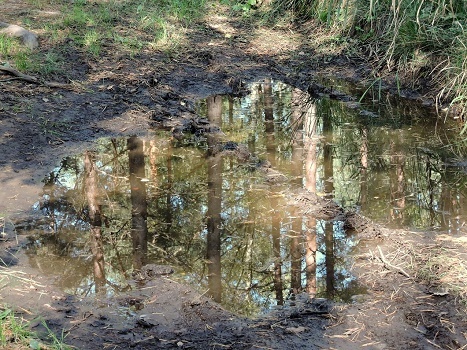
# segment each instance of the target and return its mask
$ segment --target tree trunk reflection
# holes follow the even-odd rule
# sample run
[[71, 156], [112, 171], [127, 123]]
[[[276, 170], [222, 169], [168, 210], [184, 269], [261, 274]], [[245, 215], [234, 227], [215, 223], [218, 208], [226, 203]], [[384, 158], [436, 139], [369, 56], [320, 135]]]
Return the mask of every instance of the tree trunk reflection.
[[[304, 123], [303, 117], [306, 111], [306, 101], [302, 101], [303, 97], [303, 93], [297, 89], [292, 90], [292, 118], [291, 122], [297, 129], [292, 136], [292, 174], [293, 178], [292, 182], [301, 188], [303, 180], [303, 132], [300, 132]], [[291, 289], [294, 294], [300, 293], [302, 289], [301, 280], [301, 268], [303, 252], [302, 249], [302, 217], [297, 207], [293, 206], [290, 213], [292, 222], [290, 247], [291, 251]]]
[[[334, 193], [334, 179], [333, 156], [333, 148], [332, 144], [333, 142], [332, 119], [327, 115], [323, 117], [323, 133], [326, 138], [323, 150], [324, 174], [324, 188], [327, 198], [332, 198]], [[326, 292], [329, 298], [332, 298], [334, 294], [334, 271], [335, 267], [334, 262], [334, 228], [333, 222], [326, 222], [324, 231], [325, 235], [325, 248], [326, 280]]]
[[280, 241], [280, 233], [281, 219], [280, 212], [277, 208], [278, 204], [277, 196], [272, 196], [271, 201], [271, 206], [274, 210], [272, 214], [272, 228], [271, 232], [273, 244], [274, 264], [274, 287], [276, 294], [277, 305], [283, 305], [284, 300], [283, 295], [282, 270], [281, 246]]
[[[276, 295], [276, 300], [278, 305], [283, 305], [284, 300], [283, 293], [282, 268], [281, 245], [280, 233], [281, 227], [281, 218], [280, 211], [278, 207], [278, 200], [276, 194], [277, 190], [274, 186], [270, 188], [271, 194], [270, 204], [272, 209], [271, 226], [271, 231], [274, 259], [274, 271], [273, 282]], [[276, 158], [275, 129], [273, 109], [273, 99], [271, 79], [266, 79], [263, 85], [264, 118], [266, 136], [266, 142], [267, 158], [273, 168], [276, 166]]]
[[[221, 155], [216, 155], [212, 152], [217, 140], [215, 135], [210, 134], [207, 138], [208, 142], [208, 156], [207, 160], [208, 174], [208, 197], [207, 220], [207, 259], [209, 295], [217, 302], [221, 302], [222, 291], [221, 276], [221, 219], [222, 197], [222, 180], [223, 160]], [[209, 121], [214, 125], [221, 125], [222, 107], [222, 96], [212, 96], [207, 99], [208, 117]]]
[[[317, 147], [318, 140], [316, 136], [317, 119], [316, 106], [314, 103], [309, 103], [309, 105], [304, 113], [304, 146], [306, 154], [305, 167], [305, 188], [312, 193], [316, 193], [317, 185], [317, 164], [318, 160]], [[316, 218], [309, 216], [306, 223], [306, 239], [305, 246], [306, 250], [305, 254], [306, 270], [306, 291], [311, 298], [315, 297], [317, 292], [317, 285], [316, 274], [317, 264], [316, 260], [317, 242], [316, 228], [317, 222]]]
[[133, 250], [133, 266], [136, 271], [146, 264], [147, 254], [147, 208], [146, 187], [144, 182], [142, 181], [145, 177], [145, 165], [142, 140], [136, 137], [130, 137], [127, 141], [129, 160], [130, 183], [131, 193], [131, 203], [132, 207], [131, 214], [131, 231]]
[[89, 213], [89, 219], [91, 228], [90, 237], [90, 241], [93, 260], [93, 272], [95, 283], [96, 294], [105, 285], [104, 252], [102, 240], [102, 225], [101, 212], [98, 197], [98, 177], [95, 162], [95, 154], [87, 150], [84, 155], [84, 165], [85, 171], [84, 176], [85, 180], [85, 190]]
[[324, 231], [325, 235], [325, 244], [326, 278], [326, 293], [328, 298], [333, 298], [335, 289], [334, 282], [335, 262], [334, 257], [334, 236], [333, 238], [334, 231], [333, 222], [326, 222]]
[[264, 83], [263, 86], [264, 96], [264, 113], [266, 124], [266, 132], [269, 133], [274, 132], [274, 127], [273, 122], [271, 126], [271, 124], [274, 120], [273, 111], [273, 97], [271, 79], [267, 78]]
[[367, 192], [366, 185], [367, 187], [368, 159], [368, 130], [366, 127], [362, 127], [361, 132], [360, 160], [361, 161], [360, 176], [360, 194], [359, 203], [361, 207], [365, 206], [367, 199]]
[[[390, 147], [391, 151], [391, 187], [390, 191], [392, 206], [391, 211], [390, 209], [392, 219], [401, 222], [403, 221], [404, 215], [403, 209], [405, 208], [405, 176], [404, 172], [405, 162], [405, 157], [404, 152], [400, 150], [400, 146], [396, 141], [392, 141]], [[394, 172], [392, 170], [393, 168]]]

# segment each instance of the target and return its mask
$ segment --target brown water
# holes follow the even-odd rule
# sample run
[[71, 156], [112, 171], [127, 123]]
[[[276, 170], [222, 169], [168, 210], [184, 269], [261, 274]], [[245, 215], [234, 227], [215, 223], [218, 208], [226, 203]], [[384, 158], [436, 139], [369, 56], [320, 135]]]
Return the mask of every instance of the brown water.
[[[34, 208], [46, 218], [28, 232], [34, 234], [28, 247], [29, 262], [45, 274], [56, 276], [57, 284], [66, 292], [88, 297], [96, 292], [117, 293], [130, 287], [131, 272], [147, 263], [170, 264], [176, 271], [173, 277], [188, 282], [232, 310], [245, 315], [253, 315], [287, 302], [293, 293], [303, 291], [312, 295], [347, 301], [364, 290], [349, 270], [358, 238], [346, 233], [340, 221], [329, 222], [310, 216], [300, 215], [290, 201], [292, 190], [303, 188], [329, 198], [382, 224], [419, 230], [436, 230], [456, 235], [462, 234], [466, 215], [464, 166], [460, 158], [466, 148], [457, 131], [413, 104], [387, 99], [360, 104], [313, 98], [280, 82], [265, 81], [251, 86], [251, 94], [243, 98], [213, 96], [197, 104], [198, 112], [222, 130], [220, 134], [186, 133], [173, 138], [169, 133], [157, 132], [149, 138], [103, 139], [96, 143], [95, 150], [64, 159], [45, 181], [43, 198]], [[219, 153], [218, 144], [224, 145], [224, 151]]]

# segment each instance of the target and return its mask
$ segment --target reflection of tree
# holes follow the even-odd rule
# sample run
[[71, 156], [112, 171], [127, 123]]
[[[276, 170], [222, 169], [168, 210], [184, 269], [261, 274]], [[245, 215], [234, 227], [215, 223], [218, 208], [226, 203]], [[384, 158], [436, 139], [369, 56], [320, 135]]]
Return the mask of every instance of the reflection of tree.
[[[215, 301], [220, 302], [222, 293], [221, 276], [221, 220], [222, 198], [222, 181], [223, 160], [220, 154], [214, 155], [212, 151], [217, 141], [215, 135], [208, 135], [208, 156], [207, 160], [208, 176], [208, 198], [207, 221], [207, 258], [208, 276], [209, 294]], [[220, 125], [222, 113], [222, 96], [214, 96], [207, 99], [207, 111], [209, 121], [215, 125]]]
[[101, 231], [102, 231], [102, 226], [101, 211], [98, 198], [98, 177], [95, 162], [95, 154], [87, 150], [84, 155], [84, 177], [85, 185], [84, 185], [88, 207], [89, 222], [91, 227], [90, 238], [91, 248], [93, 259], [93, 272], [96, 292], [105, 285], [104, 254]]
[[[290, 214], [292, 222], [290, 236], [291, 236], [290, 245], [291, 267], [291, 289], [294, 294], [298, 294], [302, 290], [301, 281], [302, 246], [302, 218], [296, 206], [292, 206]], [[292, 133], [292, 153], [291, 174], [293, 177], [292, 183], [302, 186], [303, 168], [303, 138], [302, 133], [298, 132]], [[301, 129], [303, 124], [303, 113], [302, 108], [293, 108], [292, 113], [292, 123], [297, 129]], [[303, 105], [302, 99], [304, 94], [295, 88], [292, 92], [292, 105], [299, 107]]]
[[316, 272], [317, 266], [316, 255], [317, 249], [316, 218], [312, 217], [309, 217], [306, 223], [307, 228], [306, 233], [305, 252], [306, 274], [306, 291], [310, 297], [314, 297], [317, 293]]
[[208, 199], [207, 222], [207, 250], [208, 274], [209, 294], [213, 297], [215, 301], [220, 302], [222, 289], [221, 284], [221, 257], [220, 253], [221, 249], [221, 221], [222, 191], [222, 158], [219, 156], [212, 156], [208, 158]]
[[166, 178], [166, 199], [165, 213], [164, 221], [165, 229], [161, 234], [159, 238], [160, 243], [163, 245], [173, 237], [171, 237], [172, 231], [174, 214], [172, 205], [173, 185], [173, 174], [172, 155], [173, 149], [172, 144], [169, 144], [167, 149], [166, 162], [167, 173]]
[[153, 187], [157, 189], [157, 180], [158, 176], [157, 163], [157, 155], [158, 151], [157, 146], [155, 140], [150, 140], [149, 143], [149, 148], [148, 152], [149, 156], [149, 164], [151, 179]]
[[[271, 231], [274, 261], [274, 271], [273, 282], [276, 295], [277, 304], [282, 306], [284, 301], [283, 294], [282, 268], [281, 245], [281, 218], [280, 211], [278, 207], [277, 190], [274, 185], [271, 188], [271, 198], [270, 203], [272, 208], [271, 227]], [[276, 156], [275, 134], [274, 115], [273, 104], [274, 100], [272, 90], [271, 79], [268, 78], [263, 85], [264, 116], [266, 148], [268, 160], [273, 167], [276, 166]]]
[[134, 136], [127, 139], [129, 163], [130, 183], [131, 203], [132, 207], [131, 212], [131, 232], [133, 251], [133, 267], [137, 270], [146, 264], [147, 254], [147, 235], [148, 231], [147, 224], [147, 210], [146, 187], [143, 181], [145, 177], [145, 165], [142, 140]]
[[290, 241], [291, 272], [291, 289], [294, 294], [298, 294], [301, 290], [301, 273], [302, 251], [302, 244], [301, 240], [302, 236], [302, 219], [300, 215], [296, 215], [298, 211], [295, 206], [291, 212], [292, 218], [291, 232], [289, 234], [291, 238]]
[[271, 205], [273, 209], [272, 218], [271, 217], [272, 222], [271, 231], [273, 247], [274, 263], [274, 287], [276, 294], [277, 305], [283, 305], [284, 300], [283, 295], [282, 270], [282, 264], [281, 249], [280, 238], [281, 218], [279, 210], [277, 210], [278, 205], [278, 201], [276, 196], [271, 197]]
[[268, 160], [273, 168], [276, 166], [276, 150], [274, 130], [275, 128], [274, 124], [273, 103], [274, 100], [273, 97], [271, 79], [267, 78], [263, 85], [264, 116], [266, 145], [267, 154]]
[[[355, 138], [356, 133], [345, 133], [346, 129], [341, 127], [339, 118], [343, 115], [339, 107], [333, 111], [333, 102], [325, 99], [320, 101], [309, 101], [308, 106], [303, 106], [303, 118], [305, 165], [304, 185], [310, 192], [317, 193], [317, 187], [321, 185], [328, 199], [333, 199], [336, 193], [342, 196], [343, 188], [340, 182], [341, 176], [345, 174], [345, 170], [338, 166], [354, 166], [357, 171], [361, 168], [362, 152], [359, 148], [361, 140]], [[347, 268], [347, 258], [353, 247], [354, 243], [353, 239], [344, 232], [342, 223], [338, 221], [330, 222], [309, 216], [306, 222], [306, 252], [305, 256], [307, 283], [307, 291], [310, 296], [321, 295], [338, 300], [348, 300], [349, 295], [355, 292], [358, 286]], [[358, 195], [358, 187], [344, 188], [347, 193]], [[318, 145], [322, 145], [322, 158], [318, 159], [319, 154]], [[323, 182], [316, 182], [319, 174]], [[322, 168], [317, 167], [321, 160]], [[317, 123], [320, 118], [321, 124]], [[322, 135], [318, 134], [322, 131]]]
[[[332, 119], [328, 114], [323, 117], [323, 133], [326, 138], [323, 148], [324, 178], [324, 189], [327, 197], [332, 198], [334, 194], [334, 168], [332, 143], [333, 141], [333, 132]], [[332, 222], [325, 223], [325, 253], [326, 275], [326, 290], [328, 297], [332, 297], [334, 290], [334, 231]]]
[[391, 200], [394, 204], [391, 210], [391, 215], [393, 220], [397, 218], [398, 220], [403, 221], [403, 210], [405, 207], [405, 180], [404, 176], [405, 156], [401, 150], [396, 149], [396, 145], [394, 141], [391, 144], [391, 161], [393, 172], [393, 181], [391, 181]]
[[317, 166], [318, 162], [317, 155], [317, 146], [318, 142], [317, 133], [317, 116], [316, 105], [311, 102], [304, 114], [304, 120], [303, 125], [304, 131], [304, 146], [306, 154], [305, 165], [305, 188], [312, 193], [316, 193], [317, 171]]
[[[98, 144], [99, 184], [106, 183], [107, 194], [102, 199], [102, 217], [111, 218], [107, 238], [115, 244], [105, 246], [106, 277], [108, 281], [122, 280], [121, 271], [130, 270], [134, 256], [132, 240], [127, 239], [130, 219], [140, 220], [140, 228], [146, 223], [134, 214], [148, 212], [148, 230], [165, 239], [155, 239], [148, 246], [147, 261], [172, 264], [184, 269], [186, 280], [204, 286], [209, 284], [210, 294], [220, 301], [222, 272], [222, 298], [225, 307], [246, 314], [253, 314], [276, 303], [283, 303], [283, 291], [290, 277], [294, 290], [300, 287], [300, 260], [305, 261], [306, 289], [310, 295], [320, 295], [335, 288], [334, 298], [347, 298], [346, 290], [355, 291], [358, 287], [346, 267], [346, 259], [355, 243], [336, 223], [327, 223], [308, 216], [305, 221], [284, 219], [283, 215], [296, 216], [285, 204], [281, 184], [265, 186], [261, 173], [252, 170], [255, 166], [242, 164], [232, 157], [228, 175], [220, 173], [227, 166], [214, 156], [204, 157], [205, 148], [172, 146], [168, 138], [157, 137], [152, 140], [148, 163], [151, 183], [158, 186], [148, 186], [147, 209], [134, 210], [138, 205], [129, 194], [144, 189], [144, 182], [128, 187], [129, 159], [126, 152], [132, 142], [126, 139], [100, 140]], [[465, 186], [466, 176], [454, 179], [442, 167], [441, 159], [430, 153], [431, 145], [422, 128], [418, 128], [420, 147], [400, 147], [393, 152], [389, 139], [401, 146], [406, 135], [385, 124], [380, 128], [381, 118], [366, 118], [339, 102], [323, 99], [304, 106], [300, 95], [278, 83], [268, 80], [263, 88], [252, 89], [252, 94], [242, 101], [223, 98], [224, 110], [219, 96], [210, 98], [204, 108], [209, 107], [211, 123], [219, 124], [221, 118], [230, 123], [221, 127], [229, 140], [248, 145], [250, 153], [259, 158], [266, 156], [275, 169], [297, 180], [292, 186], [303, 185], [310, 192], [336, 193], [334, 200], [349, 207], [360, 201], [365, 214], [387, 218], [390, 195], [388, 184], [394, 184], [393, 190], [403, 191], [397, 184], [404, 178], [406, 200], [404, 213], [410, 220], [409, 224], [425, 226], [430, 222], [429, 209], [438, 225], [442, 211], [453, 211], [452, 206], [463, 206], [460, 186]], [[80, 217], [83, 198], [71, 199], [81, 194], [82, 174], [64, 166], [49, 179], [58, 189], [50, 189], [50, 212], [57, 224], [57, 240], [42, 240], [40, 248], [54, 253], [53, 265], [65, 268], [60, 282], [72, 291], [89, 290], [91, 270], [82, 257], [86, 252], [89, 227]], [[303, 130], [303, 151], [299, 150], [300, 142], [289, 130], [293, 128]], [[290, 99], [297, 102], [301, 121], [288, 109]], [[82, 171], [82, 157], [67, 160]], [[210, 151], [216, 143], [215, 135], [207, 135]], [[38, 263], [51, 270], [43, 252]], [[136, 180], [146, 176], [133, 170]], [[406, 158], [390, 158], [396, 152]], [[390, 164], [400, 164], [399, 170], [390, 168]], [[74, 219], [73, 224], [62, 224], [70, 218]], [[296, 168], [291, 166], [291, 158], [298, 163]], [[237, 114], [240, 108], [244, 111], [240, 119]], [[279, 106], [279, 96], [286, 102]], [[140, 154], [140, 168], [145, 161]], [[359, 133], [353, 126], [361, 125]], [[305, 159], [305, 170], [300, 169]], [[138, 266], [144, 262], [138, 257]], [[326, 152], [320, 152], [322, 144]], [[256, 104], [264, 107], [255, 109]]]
[[368, 131], [367, 127], [361, 127], [361, 135], [360, 158], [361, 165], [360, 172], [360, 192], [359, 205], [362, 206], [366, 205], [367, 194], [367, 190], [365, 187], [367, 186], [368, 166], [369, 168], [368, 159], [369, 154], [368, 145]]
[[322, 119], [323, 119], [323, 136], [325, 137], [325, 141], [323, 147], [323, 156], [324, 178], [324, 191], [327, 197], [332, 198], [334, 191], [334, 177], [333, 154], [333, 130], [332, 119], [330, 115], [324, 115]]
[[273, 105], [273, 101], [274, 103], [273, 97], [271, 79], [267, 78], [264, 83], [263, 85], [264, 107], [264, 114], [266, 125], [266, 132], [269, 133], [274, 132], [274, 124]]
[[[304, 146], [304, 151], [306, 152], [305, 169], [305, 188], [312, 193], [316, 193], [317, 171], [317, 145], [318, 141], [316, 133], [317, 123], [316, 105], [311, 100], [303, 114], [304, 118], [303, 126]], [[306, 291], [312, 298], [317, 294], [316, 272], [317, 264], [316, 258], [317, 246], [317, 240], [316, 227], [317, 223], [315, 217], [309, 216], [306, 223], [305, 261], [306, 263]]]
[[325, 254], [326, 276], [326, 293], [328, 298], [332, 298], [334, 294], [335, 290], [334, 283], [335, 276], [334, 275], [335, 270], [334, 241], [334, 227], [333, 222], [327, 222], [324, 227], [325, 243]]
[[441, 185], [440, 198], [439, 204], [442, 217], [441, 222], [442, 226], [454, 230], [458, 230], [458, 220], [457, 215], [461, 207], [459, 207], [459, 201], [463, 196], [456, 196], [457, 193], [450, 188], [444, 181]]
[[[148, 246], [148, 261], [174, 264], [186, 271], [185, 279], [209, 286], [210, 294], [219, 301], [222, 292], [223, 303], [233, 309], [252, 314], [263, 308], [268, 308], [275, 302], [282, 304], [284, 300], [283, 291], [290, 276], [295, 290], [300, 288], [300, 263], [303, 259], [305, 238], [307, 246], [306, 260], [308, 290], [316, 290], [316, 267], [310, 261], [315, 260], [316, 244], [316, 224], [311, 217], [305, 224], [309, 227], [304, 234], [300, 219], [290, 221], [291, 228], [283, 224], [284, 211], [291, 217], [298, 216], [285, 206], [281, 184], [264, 186], [264, 177], [258, 172], [253, 172], [234, 158], [228, 175], [222, 174], [222, 160], [212, 156], [203, 157], [203, 148], [173, 146], [165, 139], [154, 138], [151, 142], [151, 148], [157, 147], [157, 157], [148, 157], [147, 162], [140, 151], [139, 157], [131, 150], [142, 149], [140, 142], [136, 139], [100, 141], [99, 170], [100, 181], [107, 180], [109, 190], [103, 206], [106, 217], [110, 217], [109, 238], [116, 244], [106, 246], [107, 280], [114, 281], [118, 270], [129, 270], [134, 256], [132, 240], [126, 239], [127, 229], [125, 218], [138, 220], [135, 209], [138, 205], [128, 193], [140, 191], [139, 196], [145, 196], [144, 182], [129, 183], [126, 179], [129, 172], [135, 175], [131, 181], [138, 180], [147, 176], [152, 181], [156, 175], [159, 190], [147, 193], [155, 200], [147, 200], [147, 208], [141, 208], [140, 213], [148, 212], [147, 231], [159, 234], [167, 232], [166, 240], [156, 239]], [[221, 97], [209, 98], [209, 106], [211, 123], [219, 123], [221, 118], [230, 122], [229, 128], [222, 127], [230, 140], [232, 135], [250, 137], [251, 152], [255, 150], [260, 157], [269, 151], [268, 158], [276, 169], [294, 177], [295, 186], [302, 185], [303, 171], [301, 167], [305, 155], [314, 165], [307, 169], [305, 181], [309, 189], [316, 188], [316, 138], [299, 150], [302, 141], [296, 140], [295, 149], [290, 147], [290, 131], [276, 106], [279, 94], [291, 97], [291, 90], [272, 88], [272, 119], [266, 120], [263, 108], [242, 118], [244, 124], [241, 133], [238, 118], [227, 113], [227, 98], [223, 99], [226, 109], [221, 111]], [[217, 141], [214, 135], [207, 135], [209, 150], [213, 150]], [[151, 176], [132, 168], [136, 162], [141, 170], [145, 161]], [[292, 158], [298, 162], [297, 166], [292, 168], [287, 160]], [[121, 265], [111, 270], [120, 254]], [[145, 214], [139, 217], [140, 226], [144, 226]], [[316, 125], [311, 115], [307, 123]], [[144, 255], [134, 266], [143, 264]], [[239, 102], [234, 102], [234, 108], [239, 108]], [[274, 292], [277, 300], [268, 296]], [[132, 235], [137, 232], [132, 224]], [[275, 271], [269, 270], [272, 262]], [[263, 130], [268, 130], [270, 135], [264, 134]], [[148, 187], [146, 191], [153, 191], [153, 187]], [[290, 235], [284, 235], [286, 227]], [[202, 225], [206, 216], [206, 226]], [[127, 156], [128, 149], [133, 153]]]

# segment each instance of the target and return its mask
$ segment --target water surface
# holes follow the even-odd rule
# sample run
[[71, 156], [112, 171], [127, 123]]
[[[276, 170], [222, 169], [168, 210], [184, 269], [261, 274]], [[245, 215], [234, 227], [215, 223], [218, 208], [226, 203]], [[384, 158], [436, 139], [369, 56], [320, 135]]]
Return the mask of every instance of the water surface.
[[48, 222], [37, 226], [28, 248], [30, 263], [44, 273], [55, 276], [58, 285], [66, 292], [83, 296], [99, 293], [116, 294], [134, 286], [129, 283], [133, 271], [148, 263], [172, 265], [176, 271], [173, 277], [187, 282], [233, 311], [246, 315], [254, 315], [286, 302], [299, 292], [346, 302], [364, 290], [350, 271], [352, 255], [358, 243], [358, 237], [344, 230], [343, 223], [302, 214], [291, 204], [290, 194], [301, 188], [333, 200], [345, 208], [355, 210], [378, 223], [394, 227], [463, 234], [465, 179], [463, 164], [459, 159], [464, 147], [455, 125], [451, 128], [425, 110], [408, 103], [388, 99], [377, 102], [370, 100], [361, 104], [313, 97], [280, 82], [268, 80], [251, 85], [251, 94], [241, 98], [213, 95], [197, 104], [198, 112], [223, 132], [213, 134], [185, 132], [175, 138], [170, 133], [156, 132], [149, 138], [100, 139], [94, 150], [68, 157], [45, 179], [44, 194], [35, 209], [46, 216]]

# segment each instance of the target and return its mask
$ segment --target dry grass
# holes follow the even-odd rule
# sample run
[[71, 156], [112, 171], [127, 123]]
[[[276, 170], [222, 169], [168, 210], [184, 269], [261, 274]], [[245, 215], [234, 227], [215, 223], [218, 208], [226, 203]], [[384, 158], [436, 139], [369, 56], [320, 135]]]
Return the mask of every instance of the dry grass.
[[387, 260], [382, 261], [386, 268], [405, 275], [403, 272], [407, 271], [411, 278], [418, 283], [426, 285], [431, 293], [436, 296], [451, 295], [462, 308], [467, 312], [467, 244], [459, 239], [455, 239], [446, 235], [437, 235], [432, 238], [420, 237], [420, 240], [413, 240], [414, 233], [406, 233], [402, 236], [394, 237], [391, 238], [397, 243], [392, 245], [397, 247], [384, 254], [383, 258], [375, 250], [374, 257], [379, 260]]
[[465, 21], [467, 17], [467, 7], [465, 1], [427, 0], [364, 1], [360, 0], [334, 1], [316, 0], [278, 0], [274, 2], [276, 17], [286, 12], [299, 19], [308, 19], [312, 18], [329, 32], [335, 31], [335, 40], [329, 42], [329, 47], [338, 42], [345, 46], [349, 55], [360, 58], [372, 65], [375, 79], [387, 75], [397, 77], [397, 84], [403, 88], [435, 91], [431, 96], [439, 105], [449, 105], [457, 114], [465, 116], [467, 109], [467, 91], [466, 87], [467, 75], [467, 53]]
[[4, 282], [9, 283], [13, 280], [28, 284], [34, 286], [41, 287], [45, 287], [36, 281], [27, 277], [28, 275], [25, 273], [21, 271], [16, 271], [9, 268], [8, 267], [0, 266], [0, 283]]
[[467, 240], [455, 239], [451, 236], [389, 230], [389, 239], [376, 243], [368, 242], [368, 247], [361, 251], [353, 269], [358, 274], [359, 281], [368, 287], [368, 294], [356, 296], [354, 304], [340, 305], [335, 308], [336, 315], [325, 337], [331, 338], [337, 349], [340, 344], [353, 343], [355, 348], [362, 348], [382, 343], [394, 346], [411, 343], [432, 348], [449, 349], [462, 349], [467, 339], [466, 315], [467, 307], [467, 266], [466, 262]]
[[465, 254], [459, 252], [457, 248], [442, 247], [438, 245], [428, 247], [416, 247], [419, 249], [411, 249], [409, 256], [414, 263], [415, 278], [422, 282], [439, 289], [437, 293], [448, 293], [456, 297], [459, 303], [467, 310], [467, 266]]

